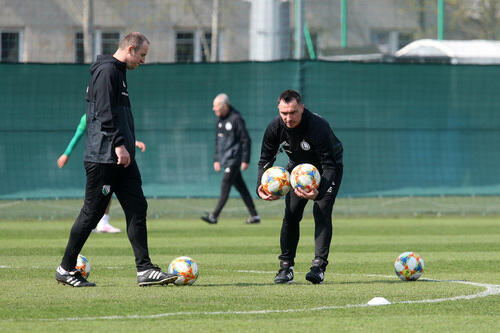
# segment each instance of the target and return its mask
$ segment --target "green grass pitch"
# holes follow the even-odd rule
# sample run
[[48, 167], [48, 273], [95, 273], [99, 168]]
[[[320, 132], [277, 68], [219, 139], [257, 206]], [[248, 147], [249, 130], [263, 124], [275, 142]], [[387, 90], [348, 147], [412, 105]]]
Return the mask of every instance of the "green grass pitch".
[[[308, 214], [302, 222], [294, 285], [274, 285], [273, 279], [278, 267], [280, 218], [264, 217], [261, 225], [244, 225], [243, 215], [221, 218], [218, 225], [208, 225], [195, 218], [162, 218], [148, 220], [150, 254], [154, 263], [166, 269], [171, 260], [180, 255], [190, 256], [198, 262], [200, 271], [198, 281], [192, 286], [180, 287], [172, 286], [141, 288], [137, 286], [132, 251], [126, 235], [92, 234], [81, 252], [90, 260], [92, 271], [89, 280], [97, 284], [96, 288], [73, 288], [57, 284], [54, 278], [55, 270], [60, 261], [72, 222], [68, 220], [39, 221], [9, 220], [0, 221], [0, 331], [5, 332], [116, 331], [147, 332], [313, 332], [492, 332], [500, 327], [500, 230], [498, 217], [335, 218], [330, 262], [324, 284], [312, 285], [304, 279], [314, 252], [313, 221]], [[425, 259], [425, 272], [420, 281], [404, 282], [395, 277], [393, 263], [397, 255], [408, 250], [418, 252]], [[383, 306], [365, 306], [372, 297], [384, 297], [393, 304]], [[124, 229], [124, 222], [116, 218], [112, 223]]]

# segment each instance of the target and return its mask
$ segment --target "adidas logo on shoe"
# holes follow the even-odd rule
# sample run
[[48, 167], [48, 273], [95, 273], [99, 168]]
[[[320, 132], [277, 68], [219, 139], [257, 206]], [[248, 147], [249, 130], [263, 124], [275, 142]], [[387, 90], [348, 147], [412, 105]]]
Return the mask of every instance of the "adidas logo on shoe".
[[293, 283], [294, 281], [294, 267], [290, 266], [288, 262], [283, 262], [283, 260], [280, 264], [280, 269], [276, 275], [275, 280], [274, 278], [274, 283], [278, 284], [289, 283]]
[[80, 270], [66, 271], [60, 265], [56, 271], [56, 275], [55, 277], [57, 282], [62, 284], [67, 285], [74, 287], [93, 287], [97, 285], [90, 282], [85, 279], [82, 275]]
[[166, 284], [172, 283], [177, 280], [178, 276], [174, 274], [169, 274], [162, 272], [160, 267], [154, 266], [153, 268], [137, 273], [137, 281], [139, 286], [163, 285], [168, 285]]
[[323, 282], [325, 274], [324, 275], [325, 270], [321, 260], [317, 259], [313, 260], [312, 265], [309, 272], [306, 275], [306, 280], [307, 280], [314, 284], [319, 284]]

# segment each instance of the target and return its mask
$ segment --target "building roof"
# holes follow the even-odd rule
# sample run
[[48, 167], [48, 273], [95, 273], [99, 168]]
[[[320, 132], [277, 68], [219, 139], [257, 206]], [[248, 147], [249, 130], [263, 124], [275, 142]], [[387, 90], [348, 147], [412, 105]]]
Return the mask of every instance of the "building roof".
[[400, 59], [409, 58], [448, 58], [452, 64], [500, 64], [500, 41], [482, 40], [444, 40], [422, 39], [413, 42], [400, 49], [395, 53], [395, 57]]

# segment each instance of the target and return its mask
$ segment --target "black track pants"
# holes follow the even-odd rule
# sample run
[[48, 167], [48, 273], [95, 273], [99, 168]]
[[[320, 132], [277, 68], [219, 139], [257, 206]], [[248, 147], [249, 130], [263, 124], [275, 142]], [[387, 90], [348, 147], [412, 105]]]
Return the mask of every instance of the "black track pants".
[[132, 161], [130, 165], [126, 168], [117, 165], [86, 162], [84, 164], [87, 176], [84, 204], [71, 229], [69, 239], [61, 264], [64, 269], [69, 270], [74, 269], [77, 257], [83, 247], [91, 232], [97, 225], [104, 213], [112, 194], [115, 194], [125, 213], [127, 234], [133, 249], [137, 270], [141, 271], [152, 267], [148, 252], [146, 218], [147, 208], [147, 202], [143, 194], [141, 176], [136, 162]]
[[243, 179], [239, 166], [235, 166], [233, 167], [227, 168], [224, 170], [224, 174], [221, 185], [221, 191], [219, 200], [215, 209], [212, 214], [217, 218], [222, 210], [228, 199], [231, 188], [232, 185], [237, 189], [249, 212], [251, 216], [258, 215], [252, 198]]
[[[315, 255], [314, 259], [321, 259], [323, 262], [324, 269], [328, 263], [329, 250], [332, 236], [332, 212], [336, 197], [341, 183], [342, 175], [342, 168], [340, 168], [332, 185], [321, 200], [314, 201], [313, 212], [315, 227]], [[302, 219], [304, 210], [308, 200], [299, 197], [291, 190], [286, 196], [285, 201], [286, 203], [280, 238], [281, 251], [280, 260], [287, 261], [294, 266], [294, 260], [298, 243], [300, 236], [300, 229], [299, 224]]]

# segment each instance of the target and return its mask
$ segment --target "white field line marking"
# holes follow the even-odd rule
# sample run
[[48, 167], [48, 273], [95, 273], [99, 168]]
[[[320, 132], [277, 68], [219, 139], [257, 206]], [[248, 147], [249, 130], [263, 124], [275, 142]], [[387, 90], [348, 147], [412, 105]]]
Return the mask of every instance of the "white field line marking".
[[[215, 311], [211, 312], [205, 311], [193, 312], [173, 312], [150, 315], [121, 315], [107, 316], [85, 317], [72, 317], [47, 319], [38, 319], [40, 321], [68, 321], [101, 320], [145, 319], [149, 319], [178, 316], [199, 315], [215, 316], [218, 315], [247, 315], [260, 314], [283, 313], [311, 312], [316, 311], [356, 308], [373, 307], [365, 303], [360, 304], [332, 305], [311, 308], [291, 309], [272, 309], [258, 310], [236, 311]], [[395, 304], [435, 303], [448, 301], [467, 300], [500, 294], [500, 285], [488, 284], [464, 281], [452, 280], [421, 279], [427, 281], [453, 283], [464, 284], [485, 288], [486, 290], [470, 295], [462, 295], [445, 298], [429, 299], [410, 301], [400, 301], [385, 305], [383, 306], [389, 306]], [[268, 274], [272, 272], [240, 270], [236, 272], [247, 272], [263, 274]], [[395, 278], [394, 276], [390, 276], [371, 274], [367, 274], [364, 276], [374, 277]], [[338, 275], [353, 275], [351, 274], [335, 274]], [[30, 319], [28, 320], [37, 321], [37, 319]]]
[[380, 206], [382, 207], [395, 204], [406, 201], [410, 200], [410, 197], [403, 197], [401, 198], [391, 199], [381, 203]]
[[13, 206], [21, 203], [23, 201], [12, 201], [14, 202], [1, 203], [0, 206], [1, 208], [6, 207]]
[[[0, 269], [20, 269], [24, 268], [23, 266], [15, 267], [8, 266], [4, 265], [0, 265]], [[109, 266], [105, 268], [112, 270], [113, 269], [124, 269], [124, 267], [116, 266]], [[32, 269], [38, 269], [41, 267], [39, 266], [31, 266]]]
[[[74, 206], [61, 204], [53, 204], [41, 202], [37, 202], [37, 206], [38, 205], [45, 208], [51, 208], [61, 210], [69, 211], [73, 211], [78, 212], [79, 208], [80, 209], [78, 206]], [[83, 206], [83, 202], [82, 200], [82, 204]]]
[[[225, 207], [224, 210], [226, 212], [238, 212], [240, 211], [245, 212], [245, 209], [240, 207]], [[266, 208], [273, 208], [277, 206], [281, 206], [282, 205], [280, 201], [279, 200], [271, 202], [267, 202], [265, 205]], [[183, 209], [185, 209], [192, 210], [193, 206], [192, 205], [188, 205], [176, 202], [174, 205], [175, 207], [179, 207]], [[197, 207], [201, 210], [210, 210], [212, 206], [208, 206], [206, 207]], [[264, 207], [264, 205], [263, 204], [262, 207], [258, 207], [261, 211]], [[168, 211], [168, 206], [167, 209]]]
[[[47, 208], [51, 208], [60, 210], [71, 211], [78, 213], [81, 208], [83, 204], [83, 200], [80, 206], [75, 206], [59, 204], [54, 204], [39, 202], [37, 204], [42, 207]], [[112, 205], [110, 208], [110, 213], [118, 213], [121, 209], [120, 205], [116, 204], [118, 205]]]

